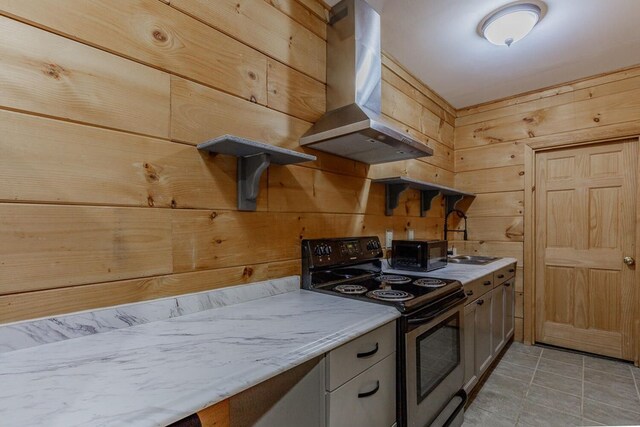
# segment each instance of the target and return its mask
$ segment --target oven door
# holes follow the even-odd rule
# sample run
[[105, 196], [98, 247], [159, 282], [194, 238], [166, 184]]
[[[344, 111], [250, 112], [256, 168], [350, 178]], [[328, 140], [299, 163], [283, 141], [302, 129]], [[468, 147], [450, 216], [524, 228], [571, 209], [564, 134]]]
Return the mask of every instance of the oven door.
[[449, 301], [441, 310], [434, 314], [421, 317], [417, 314], [407, 320], [408, 330], [405, 337], [406, 377], [406, 426], [419, 427], [430, 425], [461, 389], [464, 381], [463, 314], [465, 297], [463, 296]]

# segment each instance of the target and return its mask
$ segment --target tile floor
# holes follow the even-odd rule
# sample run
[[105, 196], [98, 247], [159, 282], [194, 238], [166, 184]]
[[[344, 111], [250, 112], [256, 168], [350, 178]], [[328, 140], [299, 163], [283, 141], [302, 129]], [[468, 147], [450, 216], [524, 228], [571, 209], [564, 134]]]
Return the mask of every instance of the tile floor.
[[640, 425], [640, 369], [628, 364], [557, 350], [513, 343], [488, 378], [465, 413], [464, 427], [539, 426]]

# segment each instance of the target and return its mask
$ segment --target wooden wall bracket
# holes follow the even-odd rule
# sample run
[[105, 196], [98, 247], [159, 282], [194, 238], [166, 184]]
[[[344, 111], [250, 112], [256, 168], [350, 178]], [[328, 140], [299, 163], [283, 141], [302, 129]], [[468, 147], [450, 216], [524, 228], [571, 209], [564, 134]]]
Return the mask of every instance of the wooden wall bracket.
[[238, 209], [242, 211], [255, 211], [260, 188], [260, 180], [263, 173], [271, 164], [284, 165], [316, 160], [316, 156], [302, 153], [230, 135], [225, 135], [202, 143], [197, 146], [199, 150], [229, 155], [237, 156], [237, 191]]

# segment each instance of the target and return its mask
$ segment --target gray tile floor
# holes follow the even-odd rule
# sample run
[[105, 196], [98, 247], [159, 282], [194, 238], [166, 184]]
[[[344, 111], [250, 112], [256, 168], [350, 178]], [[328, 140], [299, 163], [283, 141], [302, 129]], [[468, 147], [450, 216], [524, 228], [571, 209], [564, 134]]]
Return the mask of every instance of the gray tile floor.
[[513, 343], [486, 381], [465, 413], [464, 427], [539, 426], [640, 425], [640, 369], [628, 364], [562, 351]]

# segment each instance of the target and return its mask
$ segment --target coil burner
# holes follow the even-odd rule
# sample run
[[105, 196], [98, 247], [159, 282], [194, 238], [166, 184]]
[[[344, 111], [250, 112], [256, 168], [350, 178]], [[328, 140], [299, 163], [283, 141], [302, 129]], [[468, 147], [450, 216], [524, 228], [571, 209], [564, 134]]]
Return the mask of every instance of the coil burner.
[[391, 285], [396, 284], [404, 284], [409, 283], [413, 280], [408, 277], [399, 275], [390, 275], [384, 274], [377, 277], [375, 278], [379, 282], [383, 282]]
[[415, 280], [413, 283], [414, 285], [429, 288], [439, 288], [445, 286], [447, 283], [444, 281], [439, 279], [433, 278], [422, 278]]
[[351, 284], [343, 284], [335, 287], [334, 290], [343, 294], [352, 295], [358, 295], [363, 294], [367, 292], [367, 288], [361, 285]]
[[415, 296], [405, 291], [397, 290], [374, 290], [367, 293], [366, 296], [375, 299], [382, 301], [386, 301], [397, 302], [406, 301], [414, 298]]

